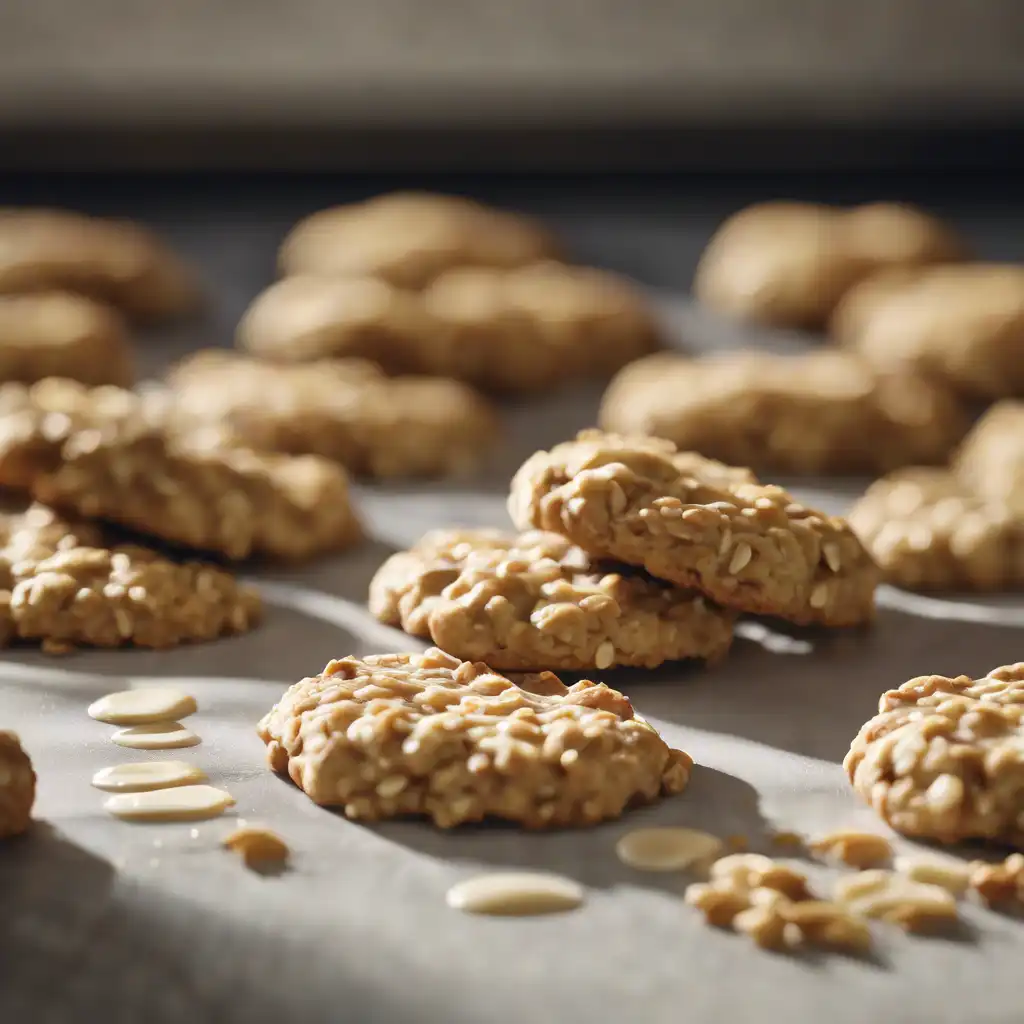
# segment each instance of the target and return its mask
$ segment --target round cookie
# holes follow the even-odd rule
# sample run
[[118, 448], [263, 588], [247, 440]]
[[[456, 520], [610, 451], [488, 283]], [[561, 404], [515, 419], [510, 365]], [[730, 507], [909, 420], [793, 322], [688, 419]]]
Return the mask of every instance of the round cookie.
[[663, 352], [629, 364], [610, 384], [601, 403], [600, 425], [617, 434], [651, 434], [712, 458], [766, 470], [802, 474], [877, 474], [907, 465], [942, 463], [967, 430], [966, 411], [948, 387], [904, 372], [878, 372], [853, 355], [832, 351], [817, 351], [791, 356], [749, 349], [695, 360]]
[[519, 529], [538, 528], [561, 534], [596, 558], [608, 558], [645, 568], [652, 576], [700, 591], [724, 607], [806, 623], [840, 626], [861, 624], [873, 618], [878, 570], [845, 521], [801, 506], [785, 489], [755, 483], [748, 472], [677, 450], [670, 442], [584, 431], [576, 439], [530, 457], [513, 478], [509, 503], [511, 518]]
[[478, 663], [463, 662], [434, 648], [422, 654], [393, 654], [331, 661], [322, 673], [293, 685], [259, 724], [257, 731], [266, 744], [270, 768], [288, 775], [316, 804], [341, 807], [348, 818], [371, 820], [413, 815], [426, 816], [442, 829], [495, 817], [529, 828], [591, 825], [620, 816], [627, 807], [685, 789], [693, 762], [687, 754], [669, 748], [652, 727], [635, 715], [628, 699], [604, 685], [585, 680], [567, 688], [550, 674], [526, 678], [520, 686]]
[[853, 787], [892, 828], [905, 835], [949, 844], [977, 838], [1024, 847], [1024, 764], [1019, 756], [1024, 738], [1024, 662], [992, 670], [985, 678], [921, 676], [881, 696], [878, 714], [862, 727], [843, 763]]
[[971, 263], [919, 268], [913, 272], [869, 278], [850, 292], [836, 310], [829, 332], [873, 365], [883, 368], [899, 368], [942, 380], [971, 398], [992, 399], [1024, 395], [1024, 265]]
[[355, 474], [377, 478], [458, 476], [476, 467], [497, 438], [499, 419], [489, 403], [465, 384], [439, 377], [385, 377], [374, 364], [358, 359], [328, 360], [292, 365], [272, 365], [221, 350], [206, 350], [189, 357], [169, 373], [171, 412], [192, 421], [223, 427], [244, 445], [266, 451], [317, 455], [337, 461]]
[[811, 203], [772, 201], [747, 207], [726, 220], [713, 236], [701, 258], [694, 281], [694, 293], [701, 302], [728, 315], [768, 325], [813, 328], [822, 327], [844, 294], [860, 280], [879, 269], [942, 262], [964, 258], [964, 246], [945, 225], [921, 210], [897, 203], [877, 203], [846, 209]]
[[1003, 400], [990, 407], [973, 428], [956, 454], [952, 467], [959, 479], [976, 494], [1006, 507], [1010, 512], [1024, 523], [1024, 401]]
[[991, 500], [972, 492], [960, 479], [944, 469], [913, 468], [894, 473], [873, 483], [849, 513], [849, 522], [882, 571], [885, 581], [910, 590], [939, 592], [1012, 590], [1024, 586], [1024, 518], [999, 501]]
[[198, 302], [198, 289], [190, 271], [171, 250], [143, 226], [125, 221], [100, 219], [65, 210], [33, 208], [0, 208], [0, 294], [11, 294], [67, 290], [111, 303], [132, 316], [147, 320], [163, 319], [191, 311]]
[[487, 530], [454, 530], [429, 533], [409, 551], [394, 555], [384, 563], [370, 584], [369, 608], [382, 621], [428, 639], [460, 659], [484, 661], [493, 668], [512, 671], [605, 669], [625, 665], [653, 668], [667, 661], [695, 658], [716, 660], [724, 656], [731, 644], [733, 615], [708, 605], [703, 598], [620, 566], [594, 565], [585, 553], [557, 535], [532, 530], [516, 536]]
[[297, 224], [287, 236], [279, 251], [279, 267], [283, 275], [312, 274], [327, 276], [373, 276], [405, 289], [423, 288], [441, 272], [456, 266], [513, 267], [559, 256], [560, 247], [551, 234], [531, 218], [494, 209], [464, 198], [419, 192], [397, 192], [317, 212]]
[[69, 378], [90, 385], [110, 384], [125, 387], [131, 386], [134, 379], [133, 359], [125, 326], [114, 310], [79, 295], [57, 292], [23, 295], [0, 295], [0, 383], [15, 381], [30, 384], [48, 377]]

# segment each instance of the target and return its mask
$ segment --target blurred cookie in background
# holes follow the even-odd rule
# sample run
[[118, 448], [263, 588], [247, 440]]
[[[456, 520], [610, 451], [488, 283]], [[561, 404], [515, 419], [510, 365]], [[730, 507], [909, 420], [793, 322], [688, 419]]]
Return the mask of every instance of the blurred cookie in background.
[[947, 387], [904, 372], [879, 372], [849, 353], [823, 350], [790, 356], [747, 349], [698, 359], [661, 352], [627, 366], [611, 383], [601, 403], [600, 426], [611, 433], [652, 435], [672, 441], [675, 445], [727, 463], [771, 471], [800, 474], [878, 474], [905, 465], [943, 463], [967, 430], [968, 420], [960, 402]]
[[834, 313], [829, 330], [835, 339], [878, 367], [903, 368], [942, 379], [966, 395], [980, 400], [1024, 395], [1024, 265], [975, 263], [920, 268], [870, 277], [848, 293]]
[[129, 387], [134, 381], [134, 366], [126, 325], [116, 310], [79, 295], [59, 292], [41, 292], [27, 295], [0, 295], [0, 383], [19, 382], [28, 384], [53, 376], [67, 377], [89, 385], [110, 384]]
[[442, 274], [420, 293], [398, 288], [374, 278], [322, 278], [307, 276], [282, 279], [258, 296], [239, 323], [237, 346], [264, 358], [286, 362], [357, 356], [374, 360], [390, 373], [418, 373], [461, 379], [490, 392], [527, 396], [553, 390], [574, 378], [606, 375], [659, 347], [661, 330], [644, 294], [627, 279], [606, 271], [548, 262], [513, 269], [461, 268]]
[[279, 251], [279, 269], [283, 275], [374, 276], [402, 288], [420, 289], [452, 267], [512, 268], [561, 255], [561, 246], [550, 231], [532, 218], [500, 210], [460, 197], [410, 191], [384, 194], [361, 202], [338, 206], [315, 213], [299, 222], [286, 237]]
[[134, 222], [98, 218], [64, 210], [37, 208], [0, 208], [0, 295], [58, 290], [78, 293], [112, 304], [133, 318], [148, 321], [165, 320], [193, 311], [199, 301], [199, 289], [191, 271], [154, 233]]
[[909, 205], [883, 202], [848, 208], [813, 203], [774, 201], [749, 206], [724, 221], [703, 252], [692, 287], [697, 299], [710, 308], [736, 318], [770, 326], [821, 329], [844, 294], [859, 281], [879, 269], [947, 262], [968, 258], [966, 247], [951, 229], [930, 214]]
[[375, 364], [359, 359], [327, 360], [277, 366], [223, 350], [200, 351], [173, 368], [168, 376], [170, 409], [181, 419], [223, 427], [242, 444], [264, 451], [320, 455], [340, 463], [356, 474], [378, 478], [454, 476], [463, 474], [478, 466], [498, 435], [497, 417], [488, 402], [466, 385], [454, 380], [426, 377], [386, 377]]

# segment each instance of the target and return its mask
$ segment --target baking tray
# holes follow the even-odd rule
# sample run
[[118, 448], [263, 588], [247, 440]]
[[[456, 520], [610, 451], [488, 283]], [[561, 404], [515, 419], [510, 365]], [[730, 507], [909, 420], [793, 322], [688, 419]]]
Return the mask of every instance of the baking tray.
[[[1024, 924], [988, 912], [968, 911], [963, 929], [952, 937], [925, 940], [885, 931], [876, 959], [781, 957], [758, 951], [741, 938], [707, 929], [680, 898], [687, 878], [637, 874], [617, 862], [613, 850], [617, 837], [638, 825], [678, 824], [749, 837], [756, 849], [770, 827], [814, 833], [840, 825], [880, 826], [849, 792], [839, 763], [883, 690], [921, 672], [977, 673], [1024, 657], [1024, 600], [932, 600], [883, 589], [878, 623], [869, 631], [818, 632], [756, 622], [746, 623], [727, 662], [713, 669], [683, 667], [605, 673], [673, 743], [699, 762], [686, 793], [596, 829], [535, 835], [497, 826], [442, 832], [417, 821], [364, 826], [312, 805], [296, 788], [267, 772], [254, 724], [289, 684], [335, 656], [417, 648], [407, 637], [374, 621], [363, 607], [368, 581], [384, 556], [434, 526], [508, 525], [503, 509], [508, 477], [522, 457], [593, 422], [599, 391], [585, 387], [505, 410], [506, 442], [480, 477], [468, 482], [359, 487], [357, 499], [374, 538], [355, 551], [305, 567], [256, 570], [269, 607], [265, 624], [250, 635], [168, 652], [83, 652], [58, 661], [27, 650], [0, 653], [0, 724], [18, 729], [39, 770], [38, 825], [28, 838], [0, 848], [0, 1021], [244, 1022], [305, 1020], [509, 1024], [523, 1020], [557, 1024], [611, 1020], [732, 1024], [765, 1019], [856, 1024], [872, 1019], [899, 1024], [1010, 1024], [1022, 1018]], [[88, 779], [101, 766], [129, 759], [85, 713], [87, 703], [106, 692], [158, 681], [195, 693], [202, 745], [187, 753], [239, 801], [228, 817], [196, 825], [132, 826], [107, 817]], [[219, 300], [210, 322], [149, 340], [144, 358], [149, 372], [189, 348], [225, 339], [224, 325], [269, 277], [275, 239], [311, 196], [275, 191], [278, 216], [184, 203], [163, 211], [179, 242], [207, 270]], [[650, 255], [639, 241], [677, 254], [673, 274], [691, 264], [713, 213], [678, 223], [654, 218], [643, 190], [609, 186], [587, 219], [561, 218], [575, 247], [626, 270]], [[585, 907], [568, 915], [530, 920], [462, 916], [444, 906], [449, 884], [482, 869], [515, 867], [561, 871], [588, 886]], [[675, 339], [691, 348], [718, 348], [748, 341], [796, 348], [803, 338], [746, 332], [698, 312], [681, 294], [654, 292]], [[218, 844], [237, 818], [264, 821], [284, 835], [294, 851], [292, 870], [273, 878], [249, 873]], [[863, 482], [797, 483], [797, 495], [838, 511]], [[530, 208], [557, 208], [558, 196], [534, 197]], [[968, 202], [978, 227], [989, 215]]]

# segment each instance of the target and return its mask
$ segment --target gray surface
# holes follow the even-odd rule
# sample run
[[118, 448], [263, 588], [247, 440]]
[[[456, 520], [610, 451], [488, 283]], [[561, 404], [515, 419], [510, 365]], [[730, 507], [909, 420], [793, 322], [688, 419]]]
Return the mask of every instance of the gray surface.
[[[978, 673], [1023, 656], [1024, 603], [928, 601], [885, 592], [879, 624], [869, 633], [820, 634], [748, 625], [729, 661], [715, 669], [609, 673], [665, 734], [699, 761], [692, 784], [682, 796], [589, 832], [525, 836], [512, 829], [474, 829], [445, 834], [417, 822], [365, 827], [316, 808], [290, 785], [267, 774], [253, 724], [290, 682], [340, 655], [406, 647], [408, 640], [370, 620], [362, 604], [368, 579], [385, 554], [433, 525], [503, 523], [504, 481], [518, 457], [593, 420], [595, 393], [585, 390], [538, 405], [508, 410], [509, 443], [479, 482], [455, 486], [366, 488], [359, 499], [376, 537], [371, 545], [311, 568], [260, 573], [271, 608], [265, 627], [246, 637], [172, 652], [82, 653], [58, 662], [27, 651], [0, 654], [0, 723], [19, 729], [40, 770], [39, 826], [30, 838], [0, 849], [0, 1021], [76, 1021], [233, 1022], [317, 1020], [490, 1024], [619, 1020], [729, 1024], [766, 1019], [853, 1024], [872, 1019], [900, 1024], [1009, 1024], [1020, 1020], [1024, 925], [976, 911], [958, 938], [914, 941], [887, 932], [876, 962], [772, 957], [704, 927], [678, 899], [686, 879], [637, 875], [616, 863], [612, 851], [616, 836], [640, 823], [675, 823], [758, 837], [766, 826], [815, 831], [842, 823], [874, 823], [846, 790], [838, 762], [882, 689], [925, 671]], [[160, 680], [196, 693], [202, 746], [186, 752], [239, 800], [231, 818], [192, 826], [132, 826], [106, 818], [88, 777], [103, 765], [131, 759], [83, 709], [104, 691]], [[162, 214], [218, 287], [212, 327], [182, 333], [149, 350], [151, 364], [188, 345], [224, 339], [224, 327], [267, 275], [278, 224], [315, 197], [293, 195], [243, 215], [241, 199], [208, 210], [180, 199]], [[719, 208], [714, 204], [682, 214], [609, 191], [599, 202], [547, 196], [525, 204], [557, 208], [579, 252], [665, 285], [684, 275]], [[465, 917], [445, 909], [443, 895], [450, 882], [485, 867], [535, 866], [565, 872], [589, 886], [585, 908], [560, 918], [504, 921]], [[266, 821], [282, 833], [296, 852], [292, 871], [275, 879], [250, 875], [216, 845], [237, 817]], [[1019, 223], [989, 196], [945, 202], [988, 250], [1021, 246]], [[691, 347], [731, 343], [744, 336], [669, 300], [665, 309]], [[857, 484], [807, 494], [839, 508]], [[158, 197], [120, 197], [145, 213]]]

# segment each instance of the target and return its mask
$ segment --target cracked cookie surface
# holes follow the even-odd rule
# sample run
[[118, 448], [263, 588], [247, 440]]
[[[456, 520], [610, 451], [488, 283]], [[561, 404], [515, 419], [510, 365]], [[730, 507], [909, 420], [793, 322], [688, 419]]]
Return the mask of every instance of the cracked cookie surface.
[[20, 513], [0, 513], [0, 645], [20, 641], [39, 641], [46, 652], [61, 653], [75, 646], [114, 647], [129, 645], [159, 649], [250, 630], [259, 619], [261, 608], [257, 592], [216, 567], [195, 562], [177, 563], [137, 545], [106, 545], [99, 529], [91, 524], [67, 521], [44, 506], [34, 505]]
[[69, 293], [49, 292], [39, 294], [0, 296], [0, 382], [20, 382], [29, 384], [56, 374], [91, 385], [109, 384], [129, 387], [134, 379], [133, 359], [125, 325], [113, 310], [82, 296]]
[[566, 688], [550, 673], [526, 678], [519, 686], [480, 663], [463, 662], [434, 648], [422, 654], [393, 654], [331, 661], [322, 674], [295, 683], [260, 723], [257, 731], [267, 745], [270, 768], [288, 775], [317, 804], [342, 807], [347, 817], [368, 820], [414, 815], [427, 816], [441, 828], [497, 817], [530, 828], [589, 825], [619, 817], [627, 807], [685, 789], [693, 762], [687, 754], [669, 748], [650, 725], [634, 715], [631, 704], [620, 692], [587, 680]]
[[958, 476], [944, 469], [911, 468], [893, 473], [873, 483], [849, 513], [849, 523], [870, 552], [888, 582], [912, 591], [999, 591], [1024, 587], [1024, 518], [1002, 502], [977, 495]]
[[162, 319], [190, 311], [198, 302], [198, 291], [191, 273], [174, 253], [146, 228], [131, 222], [98, 218], [65, 210], [38, 208], [0, 208], [0, 294], [21, 294], [41, 291], [66, 290], [113, 304], [134, 317], [147, 320]]
[[813, 352], [791, 356], [752, 350], [694, 360], [675, 354], [656, 354], [629, 365], [612, 381], [603, 398], [600, 419], [602, 428], [618, 433], [653, 435], [718, 460], [759, 469], [802, 474], [877, 474], [908, 465], [942, 463], [967, 431], [967, 418], [959, 401], [947, 387], [902, 372], [878, 373], [857, 358], [841, 352]]
[[672, 442], [585, 431], [574, 440], [535, 454], [522, 465], [513, 480], [508, 507], [513, 521], [520, 529], [538, 528], [561, 534], [596, 558], [610, 558], [646, 569], [652, 576], [700, 591], [724, 607], [806, 623], [856, 625], [872, 619], [878, 570], [845, 521], [804, 507], [782, 488], [760, 484], [750, 473], [676, 449]]
[[625, 664], [653, 668], [667, 661], [695, 658], [716, 660], [725, 655], [731, 643], [733, 615], [688, 592], [622, 566], [594, 564], [585, 553], [557, 535], [532, 530], [515, 536], [491, 530], [448, 530], [429, 533], [414, 546], [387, 559], [370, 584], [369, 608], [380, 620], [427, 639], [457, 657], [509, 671], [605, 669]]
[[340, 465], [314, 456], [293, 457], [206, 445], [151, 419], [140, 396], [114, 388], [76, 389], [72, 383], [45, 381], [28, 389], [13, 384], [0, 387], [0, 484], [26, 489], [38, 501], [82, 516], [101, 518], [178, 545], [242, 560], [254, 553], [296, 559], [350, 546], [363, 535], [349, 500], [347, 477]]
[[327, 358], [364, 358], [374, 360], [389, 374], [413, 373], [452, 377], [498, 393], [529, 394], [554, 389], [568, 378], [610, 374], [627, 363], [658, 348], [660, 331], [643, 295], [625, 279], [609, 272], [548, 262], [514, 269], [464, 268], [446, 272], [421, 293], [407, 291], [373, 278], [342, 279], [304, 276], [282, 279], [257, 297], [238, 325], [238, 345], [256, 355], [285, 363]]
[[35, 798], [36, 778], [30, 758], [23, 748], [16, 733], [6, 730], [0, 730], [0, 840], [25, 833], [31, 822], [31, 813]]
[[317, 455], [337, 461], [355, 474], [380, 478], [450, 476], [460, 475], [477, 465], [497, 436], [497, 417], [489, 403], [466, 385], [450, 379], [422, 377], [388, 378], [371, 363], [356, 359], [273, 365], [217, 349], [197, 353], [173, 369], [169, 377], [172, 409], [191, 419], [225, 426], [242, 444], [260, 450]]
[[1021, 755], [1024, 738], [1024, 662], [995, 669], [983, 678], [924, 676], [913, 679], [881, 696], [878, 714], [862, 727], [843, 763], [853, 787], [892, 828], [906, 835], [952, 843], [970, 839], [991, 840], [1024, 847], [1024, 760]]
[[279, 251], [279, 267], [284, 275], [311, 274], [326, 276], [370, 275], [404, 288], [419, 289], [451, 267], [468, 266], [510, 268], [558, 256], [560, 247], [551, 233], [533, 218], [497, 209], [460, 197], [411, 191], [383, 194], [362, 202], [324, 209], [299, 222], [289, 233]]

